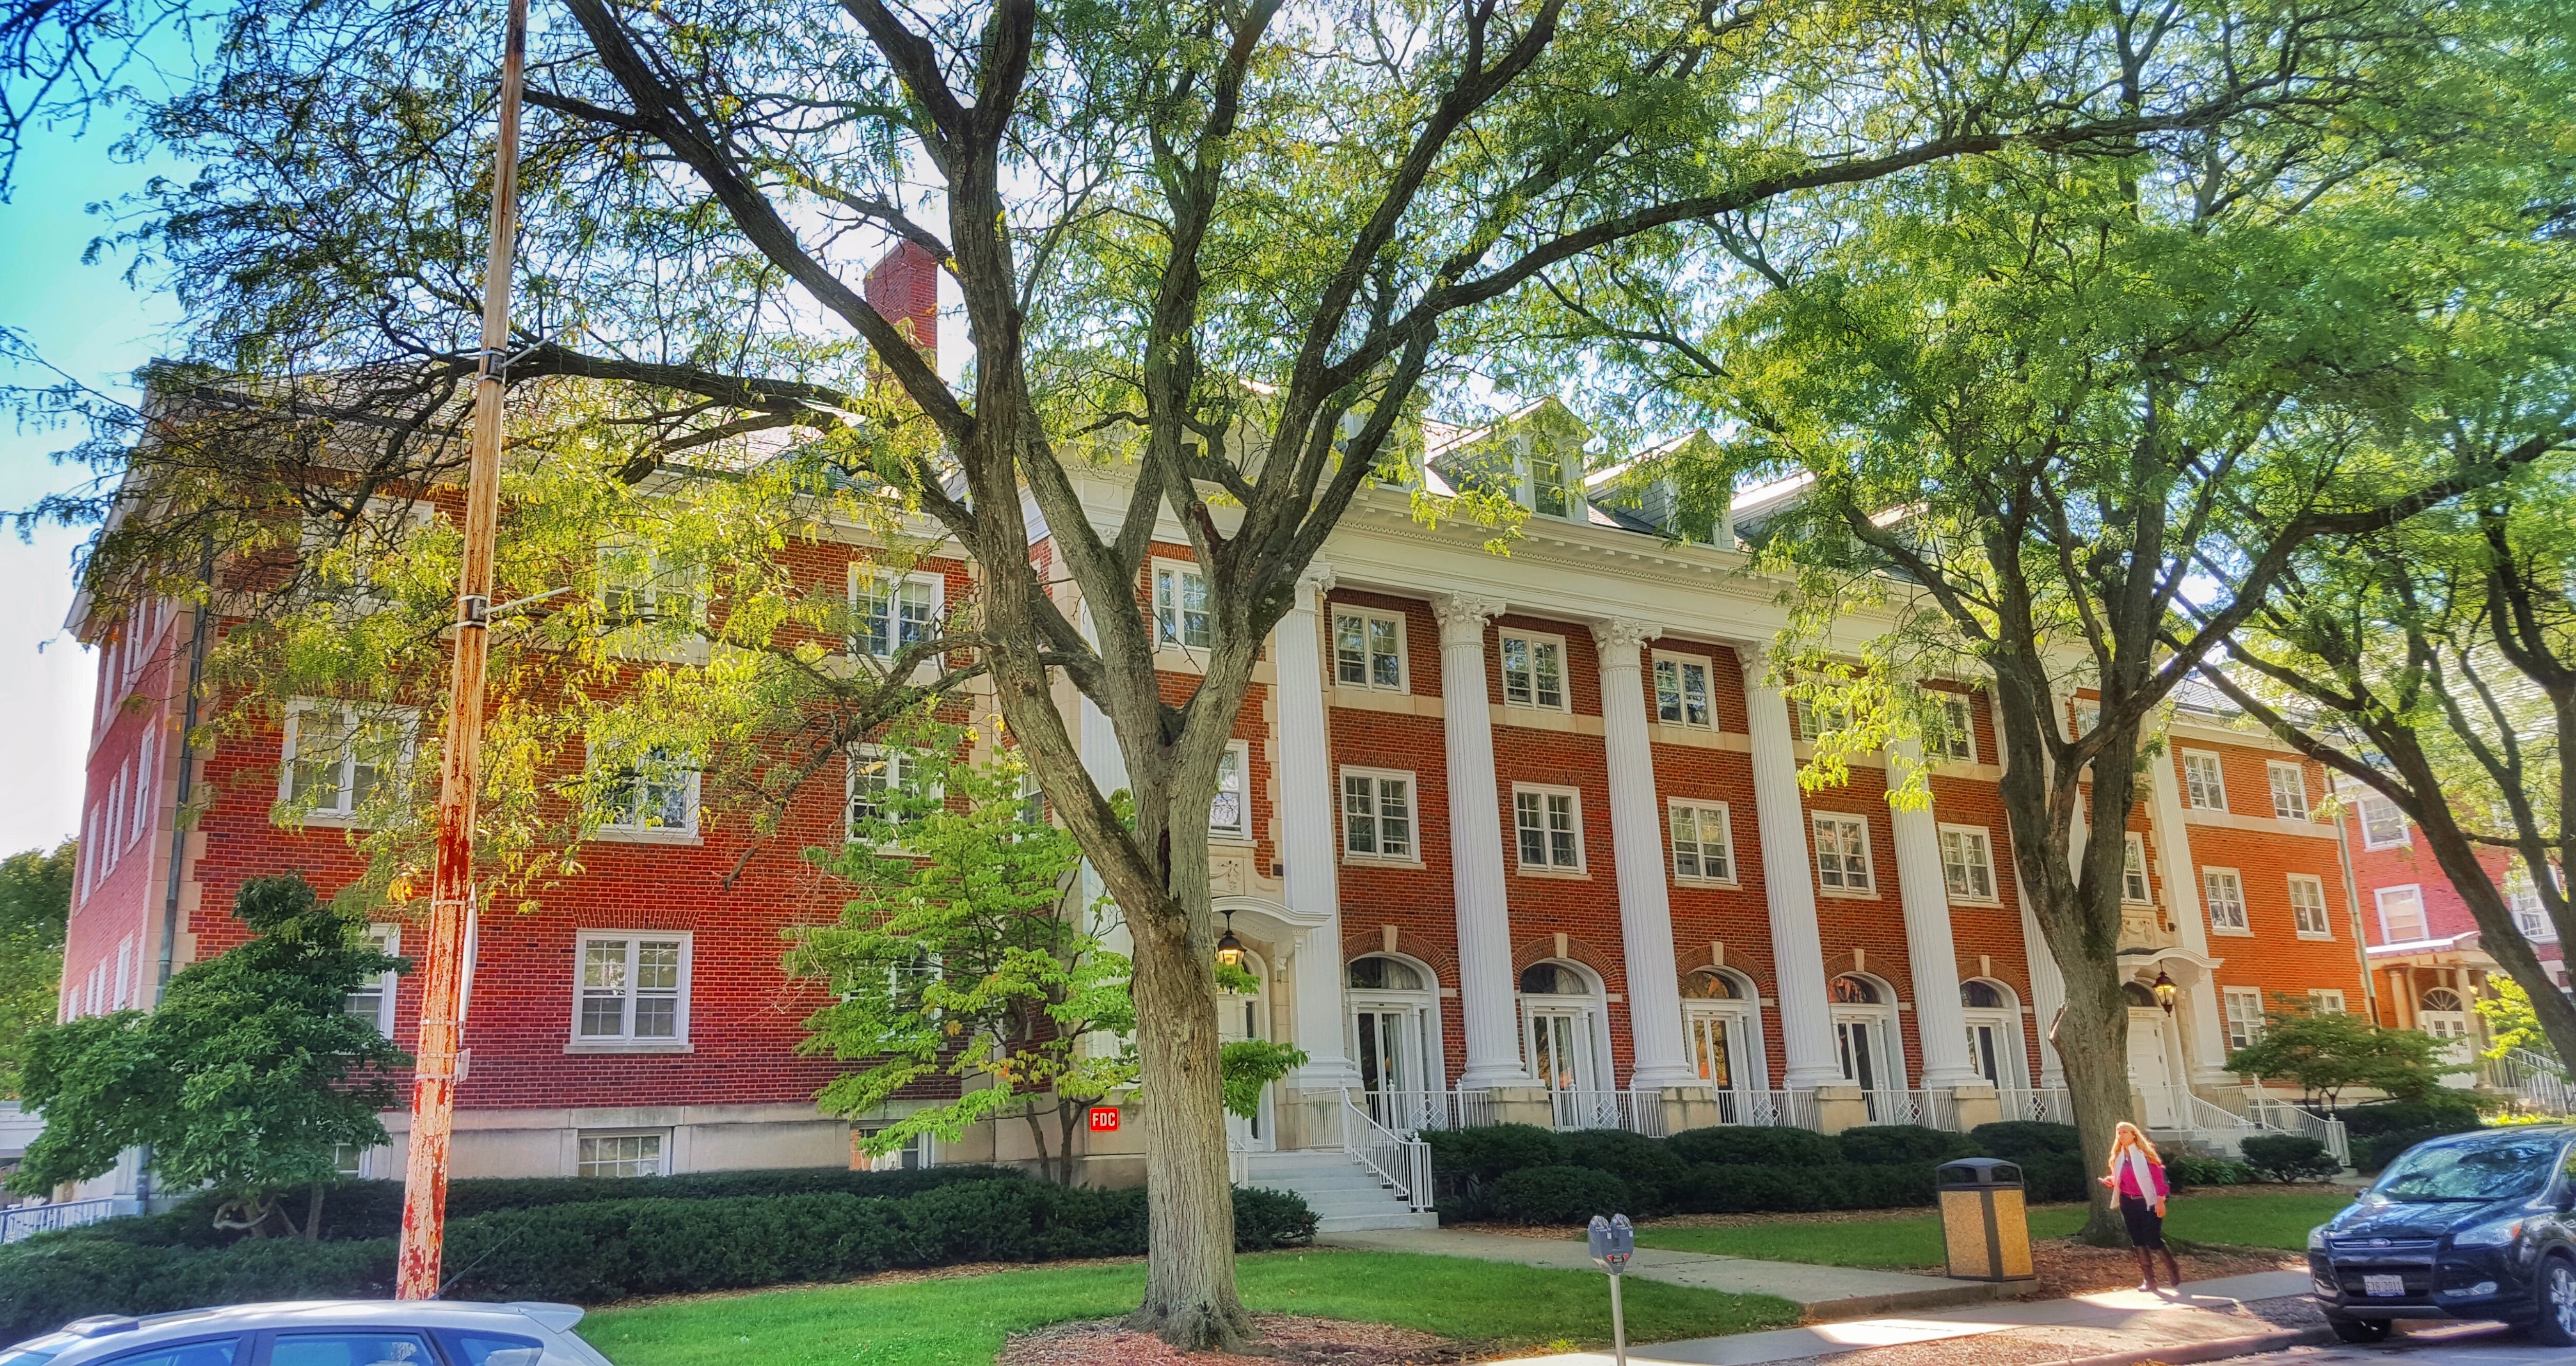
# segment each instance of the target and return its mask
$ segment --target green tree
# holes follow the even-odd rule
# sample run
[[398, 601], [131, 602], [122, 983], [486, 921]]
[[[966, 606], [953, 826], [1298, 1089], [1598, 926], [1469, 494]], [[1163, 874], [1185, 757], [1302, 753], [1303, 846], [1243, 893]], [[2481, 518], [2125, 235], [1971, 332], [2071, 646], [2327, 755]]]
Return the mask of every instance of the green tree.
[[923, 1104], [875, 1132], [869, 1152], [893, 1152], [926, 1132], [953, 1142], [970, 1123], [1024, 1119], [1047, 1179], [1072, 1183], [1074, 1149], [1089, 1103], [1136, 1081], [1128, 959], [1103, 944], [1105, 907], [1082, 905], [1072, 886], [1080, 849], [1028, 796], [1024, 767], [994, 727], [973, 731], [918, 718], [894, 728], [859, 781], [875, 789], [838, 850], [816, 851], [816, 861], [856, 889], [836, 923], [791, 928], [790, 974], [819, 981], [836, 1001], [811, 1015], [800, 1051], [865, 1064], [830, 1082], [817, 1096], [824, 1111], [854, 1119], [873, 1118], [906, 1087], [935, 1075], [965, 1078], [969, 1085], [955, 1101]]
[[[2377, 84], [2407, 85], [2426, 39], [2414, 0], [2180, 0], [2149, 12], [2031, 0], [1946, 0], [1929, 8], [1540, 0], [1449, 8], [1125, 0], [1111, 5], [797, 0], [770, 6], [573, 0], [534, 36], [519, 292], [529, 345], [514, 378], [582, 377], [614, 390], [633, 475], [729, 436], [812, 448], [857, 485], [889, 488], [982, 566], [979, 649], [1014, 737], [1133, 935], [1139, 1066], [1156, 1110], [1146, 1153], [1154, 1238], [1140, 1323], [1187, 1347], [1239, 1341], [1250, 1326], [1233, 1286], [1207, 851], [1207, 808], [1264, 639], [1293, 603], [1294, 584], [1374, 473], [1402, 474], [1414, 415], [1472, 404], [1501, 342], [1535, 336], [1516, 304], [1598, 254], [1656, 261], [1756, 207], [2022, 143], [2078, 150], [2265, 117], [2334, 120]], [[151, 114], [149, 138], [206, 172], [159, 188], [134, 229], [190, 303], [198, 360], [260, 376], [349, 375], [334, 413], [342, 466], [393, 479], [434, 465], [470, 374], [488, 87], [497, 0], [249, 0], [225, 10], [214, 70]], [[975, 356], [952, 383], [860, 287], [861, 264], [894, 241], [923, 249], [956, 284]], [[1151, 545], [1180, 534], [1209, 586], [1203, 667], [1185, 693], [1167, 696], [1136, 590]], [[1092, 782], [1060, 707], [1067, 689], [1094, 703], [1115, 731], [1132, 806]], [[1073, 472], [1103, 464], [1133, 482], [1121, 507], [1086, 506]], [[1519, 373], [1552, 387], [1582, 364], [1573, 341]], [[1030, 562], [1035, 515], [1051, 544], [1044, 568]], [[56, 510], [98, 516], [110, 490]], [[93, 448], [120, 472], [129, 442]]]
[[31, 1033], [56, 1019], [69, 905], [78, 862], [75, 842], [67, 839], [50, 852], [30, 849], [0, 860], [0, 1100], [18, 1097]]
[[2244, 1078], [2290, 1081], [2302, 1088], [2303, 1103], [2333, 1112], [2343, 1091], [2357, 1087], [2376, 1090], [2402, 1101], [2420, 1101], [2439, 1086], [2441, 1076], [2461, 1069], [2443, 1066], [2436, 1058], [2436, 1041], [2419, 1031], [2387, 1027], [2344, 1011], [2318, 1011], [2290, 996], [2278, 995], [2261, 1036], [2246, 1047], [2229, 1052], [2226, 1069]]
[[290, 875], [245, 883], [233, 911], [254, 939], [173, 975], [157, 1009], [92, 1016], [35, 1031], [25, 1069], [25, 1098], [47, 1121], [9, 1185], [29, 1192], [104, 1174], [128, 1147], [149, 1145], [156, 1177], [166, 1190], [210, 1187], [221, 1194], [216, 1224], [263, 1236], [273, 1222], [295, 1231], [280, 1194], [298, 1187], [308, 1192], [301, 1234], [317, 1237], [324, 1189], [335, 1177], [337, 1148], [370, 1148], [388, 1141], [377, 1113], [398, 1100], [385, 1072], [411, 1061], [368, 1022], [347, 1013], [346, 996], [370, 977], [409, 966], [371, 947], [355, 922], [322, 903], [302, 877]]

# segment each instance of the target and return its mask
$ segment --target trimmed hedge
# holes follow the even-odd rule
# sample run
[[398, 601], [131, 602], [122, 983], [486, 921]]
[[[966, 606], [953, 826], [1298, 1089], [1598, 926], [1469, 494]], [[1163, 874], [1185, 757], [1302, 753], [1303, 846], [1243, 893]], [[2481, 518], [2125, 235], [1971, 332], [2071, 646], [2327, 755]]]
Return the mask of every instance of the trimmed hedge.
[[1667, 1204], [1689, 1169], [1666, 1143], [1624, 1130], [1589, 1130], [1561, 1134], [1568, 1167], [1588, 1169], [1618, 1178], [1627, 1186], [1629, 1207], [1619, 1211], [1635, 1216], [1661, 1209]]
[[1833, 1136], [1847, 1163], [1870, 1165], [1936, 1164], [1956, 1159], [1984, 1155], [1976, 1142], [1966, 1135], [1916, 1125], [1860, 1126]]
[[1931, 1205], [1936, 1198], [1932, 1164], [1878, 1165], [1849, 1164], [1808, 1167], [1703, 1164], [1691, 1168], [1675, 1194], [1674, 1207], [1684, 1212], [1717, 1214], [1888, 1208]]
[[1714, 1126], [1675, 1133], [1666, 1142], [1671, 1153], [1685, 1164], [1815, 1166], [1840, 1164], [1845, 1160], [1842, 1149], [1830, 1137], [1801, 1128], [1758, 1126]]
[[2073, 1126], [2037, 1121], [2006, 1121], [1977, 1126], [1967, 1137], [1988, 1155], [2015, 1161], [2023, 1168], [2026, 1200], [2034, 1203], [2086, 1201], [2090, 1196], [2090, 1176], [2081, 1155], [2080, 1135]]
[[2204, 1157], [2189, 1153], [2176, 1153], [2168, 1156], [2166, 1164], [2170, 1184], [2176, 1189], [2245, 1184], [2255, 1181], [2257, 1175], [2247, 1163], [2228, 1159]]
[[1481, 1182], [1494, 1181], [1509, 1172], [1526, 1168], [1567, 1165], [1567, 1149], [1556, 1132], [1528, 1124], [1499, 1124], [1450, 1130], [1426, 1130], [1420, 1135], [1429, 1147], [1435, 1166], [1442, 1175]]
[[2422, 1130], [2437, 1134], [2469, 1132], [2483, 1126], [2482, 1116], [2472, 1094], [2445, 1089], [2418, 1101], [2378, 1101], [2339, 1110], [2335, 1116], [2344, 1122], [2348, 1136], [2356, 1140], [2396, 1133]]
[[1604, 1171], [1580, 1166], [1563, 1165], [1521, 1169], [1505, 1174], [1495, 1184], [1492, 1201], [1496, 1214], [1509, 1221], [1529, 1225], [1586, 1224], [1596, 1215], [1635, 1214], [1634, 1196], [1627, 1182]]
[[[945, 1183], [898, 1198], [837, 1192], [694, 1198], [595, 1199], [490, 1211], [450, 1220], [444, 1256], [456, 1298], [600, 1303], [638, 1294], [689, 1292], [852, 1277], [895, 1268], [1142, 1254], [1148, 1246], [1145, 1191], [1064, 1188], [1014, 1177]], [[326, 1297], [382, 1297], [390, 1292], [395, 1243], [389, 1238], [313, 1243], [284, 1239], [242, 1241], [224, 1249], [146, 1245], [122, 1240], [49, 1238], [0, 1249], [0, 1341], [17, 1340], [93, 1313], [142, 1314], [223, 1302]], [[1237, 1190], [1238, 1247], [1253, 1250], [1304, 1243], [1312, 1238], [1316, 1217], [1290, 1192]]]
[[2342, 1171], [2341, 1164], [2329, 1154], [2323, 1141], [2305, 1135], [2291, 1134], [2262, 1134], [2243, 1138], [2240, 1148], [2245, 1164], [2258, 1175], [2270, 1180], [2293, 1182], [2305, 1179], [2328, 1179]]

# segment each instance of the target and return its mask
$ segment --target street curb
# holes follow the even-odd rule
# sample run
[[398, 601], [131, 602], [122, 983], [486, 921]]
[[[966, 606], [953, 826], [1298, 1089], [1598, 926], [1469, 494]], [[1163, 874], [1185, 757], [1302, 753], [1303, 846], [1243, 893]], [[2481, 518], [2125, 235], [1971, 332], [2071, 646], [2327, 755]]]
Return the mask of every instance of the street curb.
[[2288, 1347], [2321, 1343], [2332, 1340], [2331, 1330], [2322, 1326], [2310, 1329], [2288, 1330], [2073, 1358], [2041, 1364], [2045, 1366], [2140, 1366], [2150, 1362], [2168, 1366], [2185, 1366], [2280, 1350]]

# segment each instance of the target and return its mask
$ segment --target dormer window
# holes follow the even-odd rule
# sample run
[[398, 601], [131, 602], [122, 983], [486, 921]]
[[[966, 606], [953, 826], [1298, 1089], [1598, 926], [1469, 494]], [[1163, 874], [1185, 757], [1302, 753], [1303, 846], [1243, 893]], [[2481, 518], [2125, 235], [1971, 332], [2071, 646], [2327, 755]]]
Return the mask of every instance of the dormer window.
[[1525, 507], [1541, 515], [1563, 518], [1572, 516], [1579, 499], [1575, 486], [1579, 472], [1565, 451], [1523, 436], [1514, 442], [1518, 501]]

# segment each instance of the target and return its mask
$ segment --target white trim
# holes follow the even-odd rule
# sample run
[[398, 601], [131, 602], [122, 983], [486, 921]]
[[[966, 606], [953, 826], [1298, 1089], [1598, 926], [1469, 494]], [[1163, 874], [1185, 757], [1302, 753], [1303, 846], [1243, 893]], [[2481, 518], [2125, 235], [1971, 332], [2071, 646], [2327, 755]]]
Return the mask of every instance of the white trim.
[[[1819, 890], [1825, 895], [1875, 898], [1879, 895], [1869, 823], [1865, 817], [1844, 812], [1816, 811], [1810, 813], [1811, 834], [1815, 840], [1815, 852], [1811, 874], [1816, 879]], [[1825, 866], [1824, 827], [1829, 821], [1839, 827], [1856, 826], [1860, 832], [1858, 882], [1853, 882], [1851, 869], [1841, 869], [1833, 875], [1841, 881], [1828, 881]], [[1845, 852], [1837, 848], [1838, 856]]]
[[[581, 929], [575, 933], [568, 1052], [676, 1052], [689, 1050], [694, 936], [692, 931], [647, 929]], [[637, 986], [639, 946], [647, 942], [676, 942], [673, 1032], [668, 1035], [636, 1035], [635, 1008], [641, 989]], [[583, 1033], [585, 1000], [592, 990], [586, 983], [591, 945], [623, 944], [622, 987], [597, 989], [618, 991], [619, 1026], [618, 1033]]]
[[[2146, 857], [2144, 832], [2128, 831], [2125, 835], [2122, 886], [2122, 901], [2124, 905], [2153, 906], [2153, 895], [2152, 869]], [[2129, 874], [2132, 869], [2127, 860], [2133, 856], [2135, 860], [2134, 869], [2142, 896], [2129, 896]]]
[[[1410, 695], [1409, 623], [1405, 612], [1357, 606], [1333, 605], [1329, 613], [1327, 650], [1332, 686]], [[1378, 653], [1368, 644], [1370, 623], [1391, 624], [1394, 629], [1393, 659], [1396, 673], [1394, 684], [1375, 682]], [[1340, 623], [1346, 618], [1361, 622], [1362, 658], [1360, 662], [1361, 679], [1356, 682], [1342, 673]]]
[[[2251, 936], [2250, 909], [2247, 903], [2241, 871], [2235, 867], [2204, 866], [2200, 869], [2202, 897], [2212, 934]], [[2218, 879], [2224, 879], [2229, 895], [2226, 900], [2232, 901], [2236, 915], [2235, 924], [2221, 921], [2220, 911], [2222, 899], [2218, 894]]]
[[[1712, 732], [1722, 730], [1715, 698], [1717, 672], [1713, 658], [1706, 655], [1658, 649], [1652, 651], [1647, 666], [1647, 682], [1654, 698], [1650, 714], [1657, 724]], [[1686, 671], [1694, 667], [1701, 671], [1701, 689], [1706, 719], [1695, 721], [1688, 720], [1689, 700]], [[1681, 714], [1678, 718], [1665, 716], [1662, 678], [1659, 671], [1666, 663], [1674, 666], [1676, 705]]]
[[[1941, 823], [1936, 827], [1946, 893], [1949, 901], [1955, 905], [2000, 906], [2000, 881], [1993, 853], [1990, 831], [1984, 827]], [[1954, 835], [1963, 854], [1972, 847], [1978, 856], [1974, 864], [1962, 860], [1958, 866], [1971, 874], [1981, 871], [1987, 888], [1983, 891], [1961, 890], [1953, 876], [1953, 862], [1950, 856]]]
[[[2332, 920], [2322, 879], [2313, 875], [2292, 873], [2285, 876], [2294, 929], [2299, 939], [2329, 941], [2333, 939]], [[2319, 928], [2313, 930], [2301, 922], [2299, 892], [2303, 885], [2312, 890], [2314, 897], [2313, 907]]]
[[[2203, 750], [2182, 750], [2180, 757], [2186, 808], [2224, 812], [2229, 810], [2222, 756], [2215, 752]], [[2206, 761], [2206, 772], [2195, 772], [2195, 761]]]
[[[1343, 766], [1336, 775], [1336, 819], [1340, 856], [1343, 862], [1422, 867], [1422, 846], [1420, 785], [1413, 771], [1380, 769], [1360, 766]], [[1349, 781], [1357, 777], [1369, 782], [1371, 851], [1353, 850]], [[1402, 817], [1406, 826], [1405, 848], [1400, 852], [1388, 854], [1382, 826], [1388, 815], [1383, 784], [1394, 780], [1404, 784]]]
[[[1740, 885], [1740, 876], [1732, 843], [1731, 810], [1727, 802], [1691, 798], [1673, 797], [1667, 799], [1666, 830], [1668, 865], [1673, 881], [1683, 886], [1735, 887]], [[1675, 816], [1684, 811], [1693, 812], [1692, 821], [1700, 873], [1686, 874], [1681, 871], [1679, 841], [1673, 827]], [[1709, 864], [1706, 814], [1715, 815], [1719, 847], [1726, 871], [1724, 877], [1712, 876], [1705, 871]]]
[[[1234, 825], [1219, 826], [1214, 821], [1215, 796], [1211, 800], [1210, 839], [1217, 843], [1244, 845], [1256, 842], [1252, 799], [1250, 743], [1237, 738], [1228, 742], [1223, 753], [1235, 763], [1235, 794], [1238, 819]], [[1218, 796], [1223, 794], [1224, 771], [1221, 763], [1218, 778]]]
[[2227, 1035], [2226, 1042], [2230, 1051], [2250, 1045], [2261, 1037], [2266, 1022], [2260, 990], [2255, 988], [2229, 987], [2222, 990], [2222, 1011]]
[[276, 801], [283, 806], [298, 800], [294, 791], [295, 767], [306, 715], [335, 707], [347, 728], [337, 760], [332, 803], [314, 806], [309, 812], [293, 813], [301, 823], [315, 825], [349, 825], [360, 815], [355, 791], [360, 732], [377, 717], [399, 725], [403, 739], [391, 765], [377, 764], [378, 782], [398, 780], [412, 762], [417, 742], [418, 711], [407, 707], [372, 707], [353, 702], [298, 697], [287, 704], [276, 784]]
[[[394, 1035], [396, 1011], [396, 993], [399, 975], [391, 969], [379, 974], [374, 991], [377, 997], [375, 1025], [380, 1035], [390, 1039]], [[388, 955], [400, 956], [400, 926], [398, 922], [380, 922], [369, 922], [360, 932], [380, 951]]]
[[[1214, 624], [1205, 572], [1194, 561], [1172, 557], [1151, 557], [1147, 562], [1149, 591], [1155, 635], [1155, 648], [1191, 651], [1209, 650], [1214, 645]], [[1199, 641], [1188, 640], [1186, 614], [1188, 586], [1193, 580], [1198, 585], [1206, 639]]]
[[[646, 1128], [647, 1129], [576, 1130], [574, 1176], [610, 1180], [670, 1175], [674, 1135], [670, 1129]], [[614, 1158], [585, 1161], [581, 1156], [581, 1144], [624, 1139], [648, 1139], [652, 1141], [652, 1156], [657, 1170], [649, 1172], [620, 1172], [613, 1176], [585, 1173], [581, 1170], [584, 1165], [605, 1165]], [[618, 1165], [630, 1165], [631, 1160], [618, 1161]]]
[[[2355, 802], [2355, 811], [2361, 828], [2364, 849], [2375, 850], [2402, 847], [2411, 842], [2411, 824], [2396, 803], [2384, 795], [2375, 791], [2362, 791]], [[2374, 802], [2396, 818], [2398, 826], [2397, 837], [2389, 839], [2378, 839], [2372, 833], [2371, 815]]]
[[[1571, 712], [1571, 675], [1569, 653], [1564, 636], [1515, 628], [1499, 630], [1496, 643], [1497, 672], [1501, 682], [1502, 704], [1508, 708], [1561, 712]], [[1512, 693], [1511, 671], [1508, 664], [1510, 644], [1515, 641], [1523, 642], [1529, 656], [1527, 700], [1516, 699]], [[1543, 647], [1552, 647], [1555, 653], [1558, 700], [1553, 703], [1542, 701], [1540, 660]]]
[[[2429, 912], [2419, 883], [2374, 889], [2374, 900], [2384, 943], [2391, 944], [2420, 942], [2430, 935]], [[2414, 906], [2415, 934], [2399, 935], [2393, 928], [2388, 915], [2390, 897], [2401, 894], [2412, 898]]]
[[[702, 772], [694, 760], [684, 773], [686, 821], [678, 823], [649, 824], [642, 816], [642, 788], [647, 780], [641, 773], [630, 772], [611, 776], [622, 796], [616, 819], [601, 819], [595, 833], [613, 839], [684, 842], [695, 842], [699, 828]], [[660, 747], [648, 747], [639, 758], [650, 759]], [[677, 756], [664, 755], [664, 762], [678, 762]], [[605, 796], [594, 787], [594, 798]]]
[[[1516, 783], [1511, 786], [1514, 837], [1511, 845], [1515, 872], [1579, 873], [1588, 870], [1582, 795], [1578, 788], [1550, 785]], [[1548, 857], [1535, 863], [1529, 861], [1524, 840], [1530, 831], [1523, 822], [1523, 796], [1538, 798], [1539, 825], [1535, 828]], [[1570, 862], [1556, 861], [1555, 846], [1557, 808], [1551, 799], [1565, 798], [1565, 813], [1570, 820], [1574, 856]]]
[[[852, 653], [888, 662], [906, 647], [903, 605], [895, 590], [912, 586], [927, 587], [927, 618], [921, 624], [923, 638], [937, 638], [945, 615], [945, 577], [926, 571], [897, 572], [860, 558], [849, 562], [846, 587], [851, 629], [844, 646]], [[890, 584], [885, 615], [886, 647], [884, 651], [863, 648], [859, 636], [862, 621], [861, 586], [863, 581]]]
[[[1975, 765], [1978, 761], [1973, 695], [1944, 689], [1931, 690], [1942, 711], [1949, 733], [1943, 746], [1933, 753], [1937, 762]], [[1958, 752], [1963, 745], [1965, 753]]]
[[[2266, 771], [2273, 814], [2276, 819], [2305, 821], [2309, 819], [2314, 807], [2308, 792], [2306, 770], [2301, 764], [2276, 760], [2266, 760]], [[2290, 796], [2295, 802], [2295, 810], [2284, 810], [2284, 796]], [[2285, 775], [2289, 780], [2290, 791], [2285, 793], [2282, 782]]]

